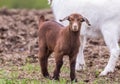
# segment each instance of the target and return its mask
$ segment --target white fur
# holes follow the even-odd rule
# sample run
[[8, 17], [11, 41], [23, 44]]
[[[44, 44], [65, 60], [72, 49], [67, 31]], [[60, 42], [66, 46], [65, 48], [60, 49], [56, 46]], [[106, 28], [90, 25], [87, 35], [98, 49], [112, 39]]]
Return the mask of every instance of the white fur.
[[100, 75], [107, 75], [108, 72], [113, 72], [117, 61], [118, 60], [120, 48], [119, 47], [118, 42], [120, 35], [120, 0], [52, 0], [52, 2], [51, 6], [53, 10], [54, 16], [55, 14], [56, 21], [57, 21], [62, 24], [65, 25], [69, 24], [68, 23], [67, 21], [62, 22], [59, 22], [59, 19], [63, 18], [71, 14], [72, 13], [79, 13], [85, 17], [90, 21], [91, 26], [89, 28], [85, 28], [89, 26], [85, 26], [87, 25], [85, 24], [82, 25], [81, 36], [81, 47], [80, 47], [76, 62], [76, 70], [80, 70], [84, 68], [85, 64], [83, 51], [85, 46], [86, 40], [88, 38], [104, 38], [104, 40], [106, 44], [109, 49], [110, 53], [110, 58], [107, 65], [103, 71]]

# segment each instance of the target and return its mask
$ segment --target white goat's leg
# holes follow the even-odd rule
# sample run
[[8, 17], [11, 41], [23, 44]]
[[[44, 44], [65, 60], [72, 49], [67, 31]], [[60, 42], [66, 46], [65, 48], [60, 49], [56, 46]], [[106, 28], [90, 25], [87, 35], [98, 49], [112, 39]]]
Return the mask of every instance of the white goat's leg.
[[[118, 59], [119, 58], [120, 50], [118, 43], [118, 39], [117, 36], [118, 38], [117, 32], [115, 32], [113, 31], [117, 28], [116, 25], [112, 24], [109, 24], [108, 29], [108, 30], [104, 30], [108, 28], [104, 28], [102, 32], [104, 37], [104, 39], [106, 43], [106, 44], [108, 47], [110, 51], [110, 58], [107, 65], [104, 70], [104, 71], [101, 72], [100, 75], [101, 76], [107, 75], [108, 72], [114, 72], [115, 66]], [[114, 28], [114, 30], [110, 29], [112, 30], [110, 30], [109, 31], [110, 26]], [[105, 27], [107, 27], [106, 25]]]
[[75, 66], [76, 71], [84, 70], [85, 69], [85, 65], [84, 54], [83, 53], [86, 42], [86, 37], [82, 36], [80, 38], [81, 45], [79, 49], [79, 52], [77, 56], [76, 63], [76, 68]]
[[[104, 75], [107, 75], [108, 72], [114, 72], [115, 66], [119, 56], [119, 51], [120, 51], [119, 49], [118, 46], [116, 46], [117, 47], [112, 49], [112, 48], [110, 48], [110, 58], [106, 67], [105, 67], [104, 71], [101, 72], [100, 76], [104, 76]], [[115, 45], [117, 45], [116, 43]], [[114, 44], [113, 44], [114, 45]]]

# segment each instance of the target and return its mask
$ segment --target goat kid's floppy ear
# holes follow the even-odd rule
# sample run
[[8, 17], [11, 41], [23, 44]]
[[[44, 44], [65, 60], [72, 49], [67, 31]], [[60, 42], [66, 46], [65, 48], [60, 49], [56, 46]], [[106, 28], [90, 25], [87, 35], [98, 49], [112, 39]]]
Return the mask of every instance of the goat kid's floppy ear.
[[61, 22], [67, 20], [69, 20], [69, 17], [68, 16], [64, 18], [59, 20]]
[[88, 26], [92, 26], [91, 25], [87, 18], [83, 17], [82, 22], [86, 21], [84, 22], [86, 22]]

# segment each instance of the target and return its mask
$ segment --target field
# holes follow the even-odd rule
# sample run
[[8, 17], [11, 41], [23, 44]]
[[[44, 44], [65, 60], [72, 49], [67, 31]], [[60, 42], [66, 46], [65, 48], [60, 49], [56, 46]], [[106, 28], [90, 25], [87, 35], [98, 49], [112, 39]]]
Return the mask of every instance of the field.
[[[60, 82], [57, 81], [46, 79], [42, 76], [40, 72], [40, 68], [38, 58], [38, 32], [38, 21], [40, 14], [42, 14], [46, 15], [46, 18], [50, 19], [54, 19], [53, 16], [51, 9], [39, 10], [32, 9], [34, 10], [20, 9], [10, 9], [2, 8], [4, 9], [0, 9], [0, 84], [70, 84], [69, 72], [69, 64], [68, 57], [64, 57], [64, 64], [61, 70]], [[88, 39], [87, 45], [84, 51], [86, 64], [86, 70], [80, 72], [76, 72], [77, 77], [79, 82], [75, 83], [73, 81], [73, 84], [120, 84], [120, 62], [117, 63], [116, 68], [114, 73], [109, 73], [107, 76], [103, 77], [99, 77], [99, 73], [103, 70], [107, 63], [109, 58], [109, 52], [102, 39]], [[49, 59], [49, 64], [48, 68], [51, 76], [55, 66], [54, 56], [52, 54]]]
[[37, 9], [42, 9], [49, 8], [49, 5], [46, 3], [48, 3], [47, 0], [0, 0], [0, 7], [13, 8], [23, 8], [32, 9], [30, 8], [34, 9], [32, 8]]

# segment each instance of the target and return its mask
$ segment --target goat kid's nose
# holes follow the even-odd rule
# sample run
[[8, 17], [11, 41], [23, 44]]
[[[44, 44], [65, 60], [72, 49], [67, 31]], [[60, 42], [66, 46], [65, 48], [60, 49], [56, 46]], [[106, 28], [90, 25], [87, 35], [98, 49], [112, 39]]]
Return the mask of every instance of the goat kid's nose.
[[78, 31], [78, 24], [77, 23], [73, 23], [72, 28], [73, 31]]

